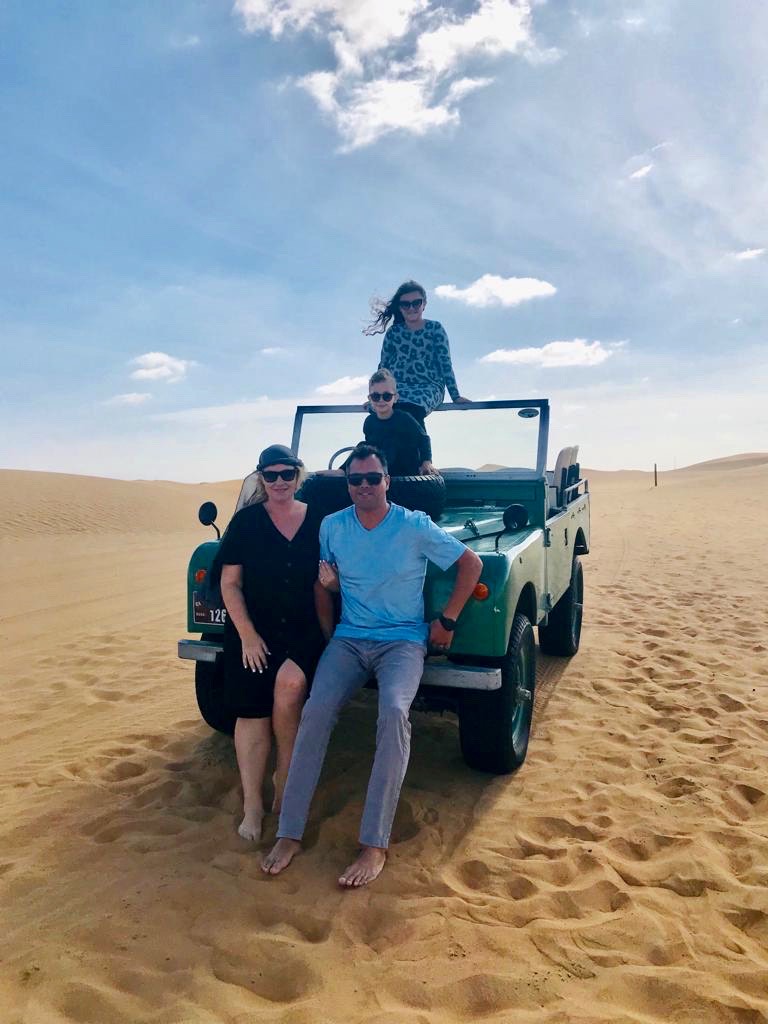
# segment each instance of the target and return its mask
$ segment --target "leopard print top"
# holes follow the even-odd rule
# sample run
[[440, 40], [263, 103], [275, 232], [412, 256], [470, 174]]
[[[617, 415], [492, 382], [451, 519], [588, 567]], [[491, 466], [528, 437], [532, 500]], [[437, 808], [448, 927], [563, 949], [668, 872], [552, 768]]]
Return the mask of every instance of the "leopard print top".
[[460, 397], [452, 366], [449, 344], [445, 330], [438, 321], [425, 320], [423, 328], [413, 332], [403, 324], [391, 324], [384, 337], [379, 367], [388, 369], [395, 378], [400, 399], [419, 406], [429, 413], [442, 403], [446, 387], [453, 401]]

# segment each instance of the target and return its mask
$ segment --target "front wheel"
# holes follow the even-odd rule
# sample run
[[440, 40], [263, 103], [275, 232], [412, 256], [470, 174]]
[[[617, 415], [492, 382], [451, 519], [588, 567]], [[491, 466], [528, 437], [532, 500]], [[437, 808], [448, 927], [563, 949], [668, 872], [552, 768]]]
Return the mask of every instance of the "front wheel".
[[460, 744], [465, 762], [474, 769], [495, 774], [507, 774], [521, 766], [526, 758], [532, 720], [536, 671], [536, 654], [533, 630], [529, 620], [523, 613], [517, 613], [513, 620], [507, 652], [501, 667], [502, 683], [500, 690], [485, 692], [465, 692], [459, 707]]
[[201, 714], [205, 722], [214, 730], [230, 735], [234, 733], [236, 716], [228, 711], [222, 700], [223, 672], [223, 656], [218, 655], [215, 662], [197, 661], [195, 665], [195, 685], [197, 702]]
[[570, 657], [576, 654], [579, 648], [582, 624], [584, 591], [583, 570], [579, 559], [574, 557], [569, 586], [548, 616], [548, 624], [539, 626], [539, 641], [542, 652], [551, 655]]

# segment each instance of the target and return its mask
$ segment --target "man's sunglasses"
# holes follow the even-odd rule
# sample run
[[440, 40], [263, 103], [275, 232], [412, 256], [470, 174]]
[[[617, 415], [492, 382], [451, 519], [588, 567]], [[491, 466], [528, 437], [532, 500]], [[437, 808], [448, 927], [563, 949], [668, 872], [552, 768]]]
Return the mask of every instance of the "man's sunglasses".
[[394, 398], [394, 393], [389, 391], [380, 392], [374, 391], [369, 394], [369, 399], [375, 402], [383, 401], [388, 402]]
[[368, 473], [350, 473], [347, 477], [347, 481], [350, 486], [357, 487], [361, 486], [364, 481], [371, 486], [378, 486], [383, 480], [384, 474], [380, 472], [370, 472]]
[[275, 470], [263, 470], [261, 474], [265, 482], [270, 483], [275, 483], [279, 478], [285, 481], [291, 481], [295, 479], [298, 471], [296, 467], [277, 471]]
[[400, 300], [399, 304], [400, 308], [404, 310], [411, 309], [416, 310], [420, 309], [424, 301], [425, 300], [422, 298], [411, 300]]

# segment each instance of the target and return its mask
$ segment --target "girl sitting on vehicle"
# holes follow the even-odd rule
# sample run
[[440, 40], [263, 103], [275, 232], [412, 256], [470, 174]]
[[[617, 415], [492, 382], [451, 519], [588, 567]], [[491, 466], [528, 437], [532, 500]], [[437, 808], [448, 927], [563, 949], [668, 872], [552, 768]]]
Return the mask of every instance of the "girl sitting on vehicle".
[[398, 381], [399, 399], [396, 408], [408, 413], [423, 426], [425, 417], [442, 403], [446, 387], [454, 403], [466, 403], [470, 401], [459, 393], [452, 365], [449, 344], [445, 330], [438, 321], [424, 319], [423, 314], [427, 302], [425, 289], [414, 280], [403, 282], [388, 303], [373, 304], [372, 311], [377, 315], [363, 333], [371, 335], [385, 332], [379, 364], [380, 369], [387, 368]]

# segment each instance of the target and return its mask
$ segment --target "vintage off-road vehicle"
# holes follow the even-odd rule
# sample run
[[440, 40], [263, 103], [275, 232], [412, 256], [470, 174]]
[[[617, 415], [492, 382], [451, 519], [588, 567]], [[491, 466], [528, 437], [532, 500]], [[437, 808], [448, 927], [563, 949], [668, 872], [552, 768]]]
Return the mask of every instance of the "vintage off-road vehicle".
[[[505, 400], [442, 406], [428, 421], [438, 462], [445, 462], [444, 451], [455, 452], [463, 462], [484, 462], [480, 469], [442, 468], [440, 477], [392, 478], [390, 499], [428, 512], [440, 525], [478, 553], [484, 563], [481, 578], [460, 616], [449, 656], [427, 656], [419, 694], [419, 709], [456, 711], [463, 757], [470, 768], [504, 774], [520, 766], [525, 759], [531, 726], [536, 678], [535, 626], [542, 652], [569, 658], [578, 651], [582, 623], [583, 575], [579, 556], [589, 552], [590, 530], [588, 482], [580, 476], [576, 448], [563, 448], [552, 471], [546, 471], [549, 425], [549, 402], [539, 399], [528, 401]], [[196, 661], [196, 693], [203, 719], [215, 729], [231, 733], [235, 721], [218, 698], [225, 610], [217, 590], [206, 583], [219, 541], [208, 541], [193, 551], [188, 570], [188, 632], [203, 634], [199, 640], [179, 640], [178, 656]], [[309, 465], [332, 464], [349, 446], [362, 421], [360, 406], [299, 406], [296, 414], [291, 448]], [[304, 483], [301, 496], [327, 514], [351, 503], [343, 477], [313, 474]], [[443, 572], [430, 564], [424, 586], [425, 616], [428, 622], [441, 611], [453, 586], [453, 569]], [[245, 479], [236, 510], [248, 504], [253, 491], [253, 474]], [[206, 501], [199, 513], [204, 526], [215, 523], [216, 506]]]

